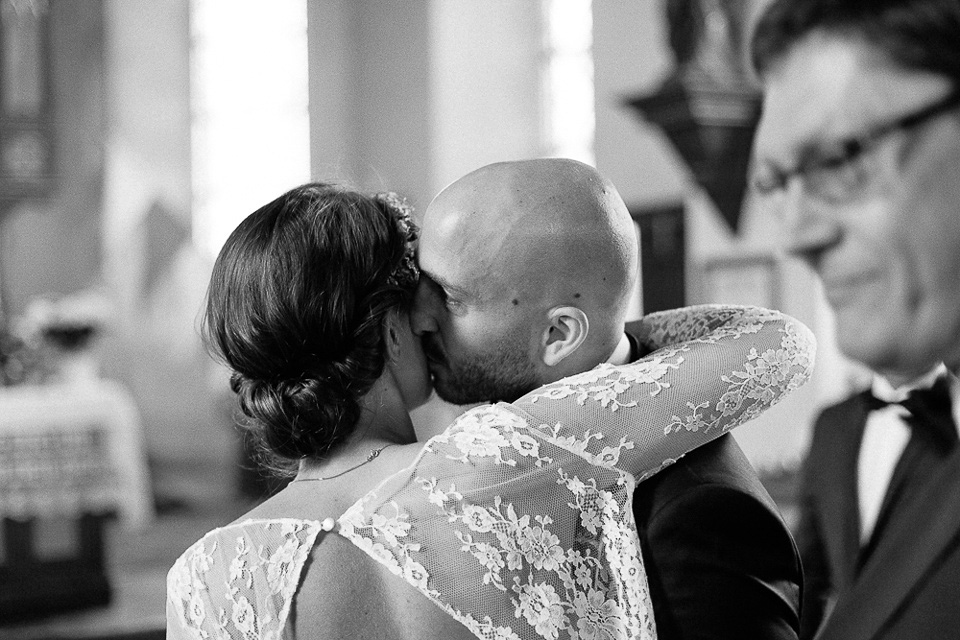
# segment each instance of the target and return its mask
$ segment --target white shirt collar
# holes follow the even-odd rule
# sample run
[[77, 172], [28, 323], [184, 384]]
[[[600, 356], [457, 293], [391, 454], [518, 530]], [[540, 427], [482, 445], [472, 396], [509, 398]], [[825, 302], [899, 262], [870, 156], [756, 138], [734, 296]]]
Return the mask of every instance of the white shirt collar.
[[[903, 401], [910, 392], [916, 389], [930, 388], [940, 376], [948, 373], [945, 365], [941, 363], [925, 374], [899, 387], [894, 387], [886, 378], [876, 373], [873, 378], [872, 392], [875, 397], [886, 402], [894, 403]], [[951, 387], [951, 396], [956, 402], [956, 396]]]
[[960, 435], [960, 378], [948, 370], [942, 363], [929, 372], [909, 383], [895, 388], [882, 376], [875, 374], [872, 383], [872, 392], [877, 399], [892, 403], [896, 403], [905, 399], [911, 390], [931, 387], [938, 378], [945, 375], [949, 385], [954, 421]]

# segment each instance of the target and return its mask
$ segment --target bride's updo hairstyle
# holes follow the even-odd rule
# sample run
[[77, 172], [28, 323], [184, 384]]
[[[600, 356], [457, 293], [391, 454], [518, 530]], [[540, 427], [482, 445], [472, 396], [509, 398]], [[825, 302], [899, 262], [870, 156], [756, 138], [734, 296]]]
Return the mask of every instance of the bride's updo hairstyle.
[[230, 235], [215, 262], [207, 294], [203, 333], [209, 351], [232, 369], [231, 384], [257, 447], [275, 469], [289, 469], [297, 459], [321, 457], [349, 437], [360, 416], [359, 400], [382, 374], [386, 359], [383, 326], [388, 313], [411, 302], [418, 276], [414, 252], [417, 230], [403, 201], [393, 194], [366, 195], [335, 185], [311, 182], [291, 190], [248, 216]]

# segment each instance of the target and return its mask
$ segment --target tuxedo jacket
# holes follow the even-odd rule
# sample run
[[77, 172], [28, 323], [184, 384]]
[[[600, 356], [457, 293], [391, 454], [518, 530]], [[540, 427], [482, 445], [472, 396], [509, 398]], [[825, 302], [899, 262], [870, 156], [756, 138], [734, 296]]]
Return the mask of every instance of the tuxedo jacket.
[[859, 453], [868, 411], [862, 393], [824, 410], [816, 421], [811, 445], [804, 464], [800, 497], [800, 518], [796, 534], [806, 573], [802, 635], [823, 640], [890, 640], [904, 638], [930, 640], [960, 637], [960, 446], [942, 461], [923, 471], [910, 501], [903, 504], [869, 542], [870, 554], [861, 553], [857, 479]]
[[[798, 550], [776, 506], [732, 436], [725, 435], [681, 458], [673, 465], [637, 486], [633, 507], [650, 587], [659, 640], [706, 639], [796, 640], [799, 631], [802, 573]], [[628, 336], [634, 327], [627, 325]]]

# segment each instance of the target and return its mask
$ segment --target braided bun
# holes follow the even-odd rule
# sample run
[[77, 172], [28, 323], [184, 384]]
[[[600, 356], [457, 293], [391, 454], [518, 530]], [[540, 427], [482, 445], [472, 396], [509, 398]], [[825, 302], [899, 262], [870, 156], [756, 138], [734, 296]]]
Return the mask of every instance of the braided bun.
[[417, 234], [405, 205], [393, 195], [368, 196], [333, 185], [311, 183], [294, 189], [248, 216], [231, 234], [217, 258], [210, 281], [203, 330], [208, 349], [232, 369], [231, 386], [247, 419], [244, 423], [268, 466], [287, 471], [297, 459], [322, 457], [349, 437], [359, 419], [361, 399], [383, 373], [386, 358], [382, 324], [389, 312], [410, 302], [417, 278], [412, 246]]

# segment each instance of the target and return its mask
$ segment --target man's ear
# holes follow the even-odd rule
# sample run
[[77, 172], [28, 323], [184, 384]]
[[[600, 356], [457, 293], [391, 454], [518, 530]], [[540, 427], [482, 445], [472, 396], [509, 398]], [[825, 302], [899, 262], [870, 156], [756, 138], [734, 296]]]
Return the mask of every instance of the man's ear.
[[549, 324], [542, 337], [543, 354], [542, 359], [547, 366], [555, 366], [572, 354], [580, 347], [587, 337], [589, 330], [589, 323], [587, 315], [580, 308], [569, 306], [559, 306], [551, 309], [548, 313]]

